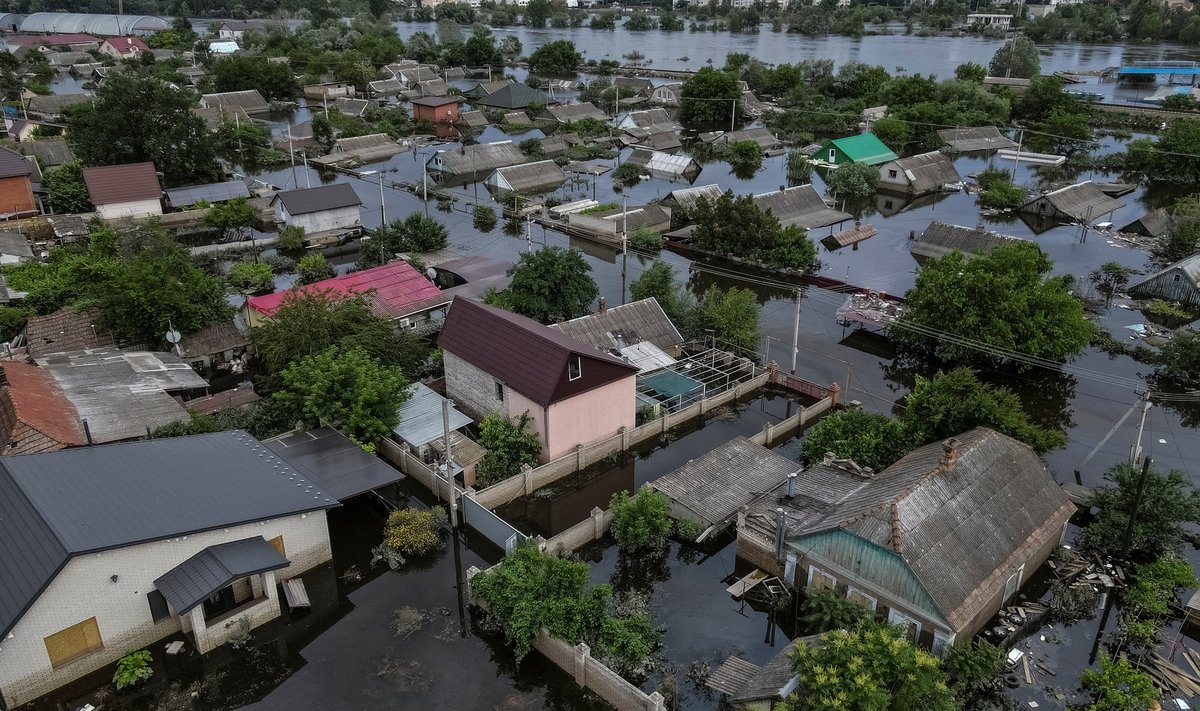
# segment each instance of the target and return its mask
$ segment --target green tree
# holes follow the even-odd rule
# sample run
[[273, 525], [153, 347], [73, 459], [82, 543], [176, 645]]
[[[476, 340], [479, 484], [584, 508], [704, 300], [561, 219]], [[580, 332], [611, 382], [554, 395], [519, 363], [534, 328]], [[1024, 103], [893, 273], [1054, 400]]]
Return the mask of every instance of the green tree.
[[294, 252], [303, 250], [305, 246], [304, 240], [305, 236], [304, 228], [292, 225], [284, 228], [280, 231], [278, 239], [278, 245], [280, 249]]
[[231, 240], [241, 236], [245, 231], [257, 222], [259, 210], [244, 198], [239, 197], [224, 203], [216, 204], [209, 208], [204, 217], [204, 224], [209, 227], [220, 230], [224, 240]]
[[1098, 268], [1089, 273], [1088, 281], [1106, 297], [1106, 303], [1111, 301], [1114, 294], [1124, 288], [1128, 283], [1130, 279], [1138, 271], [1117, 262], [1110, 261], [1105, 263]]
[[1029, 135], [1031, 148], [1058, 152], [1066, 154], [1072, 154], [1086, 147], [1091, 139], [1091, 133], [1086, 114], [1055, 107], [1044, 120], [1035, 125], [1036, 132]]
[[632, 300], [639, 300], [647, 298], [655, 298], [670, 320], [682, 331], [687, 326], [692, 317], [692, 311], [695, 305], [680, 283], [676, 281], [674, 269], [670, 264], [664, 261], [656, 261], [629, 286]]
[[[1022, 363], [1008, 355], [1008, 351], [1059, 362], [1079, 353], [1089, 342], [1095, 329], [1084, 316], [1081, 303], [1070, 294], [1071, 277], [1049, 276], [1053, 262], [1032, 241], [1001, 246], [985, 256], [969, 260], [958, 252], [923, 264], [914, 287], [906, 293], [907, 310], [899, 323], [892, 328], [892, 337], [904, 347], [930, 352], [945, 361], [1007, 362]], [[971, 338], [980, 345], [973, 347], [939, 335], [940, 331], [957, 338]]]
[[997, 77], [1031, 78], [1037, 76], [1040, 72], [1040, 59], [1037, 47], [1034, 42], [1026, 37], [1019, 37], [1009, 41], [995, 53], [989, 65], [989, 75]]
[[972, 369], [962, 367], [946, 372], [939, 372], [931, 379], [918, 376], [914, 387], [902, 402], [901, 421], [914, 445], [918, 446], [961, 434], [977, 427], [987, 427], [1024, 442], [1041, 455], [1065, 443], [1065, 435], [1061, 432], [1040, 427], [1030, 422], [1018, 397], [1008, 389], [989, 385], [979, 380]]
[[212, 142], [203, 120], [191, 111], [195, 98], [190, 92], [169, 86], [158, 79], [124, 71], [109, 77], [96, 91], [94, 100], [68, 108], [68, 139], [76, 156], [83, 164], [91, 166], [113, 165], [152, 161], [169, 186], [210, 182], [218, 178], [221, 172], [216, 160]]
[[1200, 250], [1200, 194], [1191, 194], [1178, 199], [1171, 207], [1172, 225], [1166, 236], [1158, 241], [1151, 247], [1152, 261], [1161, 267], [1185, 259]]
[[745, 140], [732, 142], [725, 146], [724, 153], [725, 158], [734, 168], [742, 168], [752, 171], [756, 171], [761, 167], [763, 159], [763, 151], [757, 142], [752, 140]]
[[[1191, 184], [1200, 183], [1200, 119], [1180, 119], [1169, 123], [1165, 129], [1160, 132], [1151, 155], [1151, 173], [1149, 177], [1170, 182]], [[1133, 150], [1132, 144], [1128, 150]]]
[[1006, 662], [1005, 654], [1000, 648], [983, 639], [975, 641], [961, 640], [951, 646], [942, 662], [943, 669], [950, 680], [951, 688], [966, 710], [1003, 708], [1004, 690], [1002, 678]]
[[1088, 669], [1082, 673], [1080, 679], [1082, 688], [1092, 696], [1092, 703], [1086, 707], [1087, 711], [1147, 711], [1158, 701], [1160, 694], [1152, 679], [1136, 669], [1125, 659], [1112, 660], [1101, 658], [1100, 670]]
[[311, 284], [335, 277], [335, 272], [323, 254], [317, 253], [303, 255], [296, 264], [300, 284], [305, 285]]
[[720, 345], [752, 352], [756, 351], [760, 340], [759, 319], [761, 308], [752, 290], [733, 287], [726, 290], [711, 285], [700, 299], [694, 311], [694, 325], [687, 330], [694, 334], [705, 334], [710, 330]]
[[222, 58], [213, 63], [211, 70], [212, 80], [217, 91], [222, 92], [249, 90], [257, 90], [266, 100], [288, 100], [301, 94], [301, 88], [289, 64], [270, 61], [267, 57], [259, 56], [240, 55]]
[[240, 291], [248, 293], [264, 293], [274, 290], [274, 275], [270, 267], [266, 262], [256, 261], [252, 262], [243, 261], [233, 264], [227, 272], [226, 277], [230, 284]]
[[802, 445], [802, 450], [805, 460], [811, 465], [821, 462], [826, 452], [830, 452], [842, 459], [851, 459], [858, 465], [881, 471], [908, 453], [913, 447], [907, 431], [900, 422], [880, 414], [866, 412], [857, 408], [836, 411], [825, 417], [807, 432]]
[[94, 208], [90, 200], [90, 195], [83, 178], [83, 165], [77, 160], [59, 166], [46, 173], [44, 182], [51, 206], [56, 213], [82, 213], [91, 212]]
[[1155, 374], [1155, 381], [1172, 385], [1180, 389], [1190, 390], [1200, 388], [1200, 333], [1192, 332], [1186, 332], [1178, 334], [1161, 348], [1157, 359], [1158, 367]]
[[[1144, 559], [1153, 558], [1178, 551], [1184, 539], [1183, 523], [1200, 523], [1200, 495], [1183, 472], [1174, 469], [1164, 473], [1152, 468], [1148, 471], [1145, 489], [1137, 513], [1131, 540], [1130, 554]], [[1083, 544], [1106, 560], [1121, 554], [1141, 475], [1141, 469], [1128, 463], [1113, 465], [1104, 475], [1106, 483], [1096, 489], [1093, 506], [1100, 511], [1091, 524], [1084, 529]]]
[[683, 83], [680, 92], [680, 117], [685, 123], [706, 124], [724, 124], [730, 119], [731, 115], [735, 117], [741, 114], [741, 92], [737, 78], [733, 75], [708, 67], [704, 67]]
[[335, 346], [339, 351], [362, 350], [386, 365], [396, 365], [411, 373], [427, 357], [428, 347], [408, 333], [401, 334], [386, 320], [375, 315], [365, 296], [345, 298], [338, 294], [311, 289], [290, 291], [276, 313], [250, 331], [250, 339], [265, 371], [272, 374], [282, 372], [288, 365], [311, 355], [322, 353]]
[[763, 261], [775, 267], [809, 270], [816, 264], [816, 249], [803, 230], [797, 227], [781, 228], [778, 219], [768, 211], [760, 210], [751, 196], [733, 196], [732, 191], [727, 191], [715, 200], [701, 199], [693, 210], [692, 218], [695, 223], [694, 236], [698, 247], [705, 250]]
[[509, 287], [503, 291], [489, 293], [487, 302], [547, 324], [573, 319], [586, 314], [599, 293], [598, 287], [589, 274], [591, 268], [580, 252], [556, 247], [548, 247], [537, 251], [522, 253], [517, 264], [509, 268], [507, 273], [511, 280]]
[[476, 67], [491, 65], [501, 65], [504, 60], [500, 50], [496, 46], [494, 36], [490, 29], [482, 25], [475, 25], [471, 37], [464, 43], [464, 60], [469, 66]]
[[481, 421], [479, 443], [487, 452], [476, 469], [479, 486], [486, 487], [515, 475], [526, 465], [536, 466], [541, 450], [539, 437], [528, 428], [532, 417], [526, 412], [514, 420], [495, 413], [488, 415]]
[[274, 396], [287, 406], [308, 426], [329, 425], [343, 432], [360, 444], [370, 445], [389, 435], [398, 422], [398, 409], [408, 397], [409, 382], [399, 367], [386, 365], [360, 347], [343, 350], [332, 347], [322, 352], [306, 356], [288, 365], [281, 373], [281, 389]]
[[582, 60], [582, 56], [576, 49], [574, 43], [568, 40], [557, 40], [545, 44], [537, 48], [529, 57], [529, 63], [530, 71], [534, 74], [544, 76], [568, 76], [576, 74], [578, 68]]
[[780, 711], [827, 711], [832, 708], [879, 711], [908, 711], [915, 708], [930, 711], [956, 711], [959, 707], [936, 658], [917, 648], [901, 636], [899, 628], [880, 625], [867, 625], [854, 630], [835, 630], [825, 633], [815, 645], [799, 644], [793, 651], [793, 668], [803, 682], [800, 691], [777, 705]]
[[536, 28], [543, 28], [553, 11], [551, 3], [547, 0], [530, 0], [522, 12], [526, 26]]
[[9, 342], [18, 335], [25, 325], [29, 316], [35, 313], [26, 308], [20, 308], [9, 306], [0, 306], [0, 341]]
[[812, 589], [806, 593], [800, 609], [800, 619], [807, 633], [816, 634], [838, 629], [847, 630], [855, 629], [871, 621], [872, 617], [870, 610], [831, 590]]
[[998, 168], [990, 168], [981, 172], [978, 176], [978, 180], [983, 190], [980, 196], [979, 203], [982, 207], [997, 209], [1015, 209], [1024, 204], [1028, 198], [1027, 190], [1013, 184], [1012, 175], [1009, 171]]
[[670, 499], [665, 495], [647, 487], [641, 487], [632, 498], [627, 491], [622, 490], [612, 495], [609, 505], [609, 509], [613, 516], [611, 530], [614, 537], [621, 549], [628, 551], [651, 549], [660, 549], [666, 546], [672, 530], [672, 521], [670, 515]]
[[878, 169], [867, 164], [854, 162], [842, 165], [830, 172], [826, 180], [827, 185], [832, 194], [837, 198], [848, 199], [860, 199], [868, 197], [875, 192], [880, 177]]
[[967, 62], [955, 68], [955, 78], [960, 80], [977, 82], [981, 83], [987, 77], [987, 68], [973, 62]]
[[523, 47], [519, 39], [514, 35], [508, 35], [503, 38], [499, 45], [499, 50], [504, 57], [517, 57], [521, 54]]
[[444, 225], [435, 219], [419, 213], [413, 213], [402, 220], [394, 220], [370, 232], [357, 261], [359, 268], [367, 268], [384, 264], [397, 258], [399, 254], [432, 252], [445, 248], [449, 242], [448, 231]]
[[875, 122], [872, 129], [877, 138], [894, 151], [902, 152], [912, 138], [912, 128], [907, 122], [889, 118], [882, 118]]

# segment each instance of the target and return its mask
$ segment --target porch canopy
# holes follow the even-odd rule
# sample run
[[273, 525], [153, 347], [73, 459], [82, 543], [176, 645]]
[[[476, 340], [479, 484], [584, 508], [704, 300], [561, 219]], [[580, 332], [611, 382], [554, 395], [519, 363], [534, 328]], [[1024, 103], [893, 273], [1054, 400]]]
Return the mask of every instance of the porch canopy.
[[183, 615], [216, 593], [241, 578], [287, 567], [291, 563], [261, 536], [207, 547], [154, 581], [155, 585], [178, 615]]

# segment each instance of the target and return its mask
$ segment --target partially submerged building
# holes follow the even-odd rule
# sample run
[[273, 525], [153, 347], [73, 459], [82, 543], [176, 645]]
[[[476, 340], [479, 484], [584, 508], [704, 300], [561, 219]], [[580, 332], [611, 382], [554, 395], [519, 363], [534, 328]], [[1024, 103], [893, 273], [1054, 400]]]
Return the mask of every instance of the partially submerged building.
[[738, 517], [738, 556], [798, 587], [835, 592], [873, 611], [877, 617], [904, 628], [909, 638], [941, 654], [957, 640], [971, 638], [1016, 593], [1062, 542], [1075, 507], [1033, 450], [1026, 445], [989, 429], [977, 428], [959, 436], [920, 447], [879, 473], [830, 456], [752, 502]]
[[625, 162], [639, 167], [646, 173], [656, 178], [671, 181], [681, 180], [690, 183], [694, 182], [702, 170], [702, 166], [694, 159], [685, 155], [674, 155], [644, 148], [634, 148]]
[[851, 215], [829, 207], [821, 196], [810, 183], [752, 196], [756, 206], [761, 210], [771, 212], [779, 221], [782, 227], [796, 226], [806, 229], [815, 229], [840, 223], [853, 219]]
[[435, 152], [427, 161], [426, 168], [429, 173], [447, 179], [458, 179], [477, 180], [499, 168], [517, 165], [526, 162], [526, 157], [514, 141], [502, 141], [493, 143], [468, 145], [456, 150], [444, 150]]
[[544, 160], [536, 162], [498, 168], [485, 180], [485, 184], [496, 193], [505, 194], [534, 195], [554, 190], [566, 182], [566, 176], [554, 160]]
[[756, 143], [764, 154], [773, 153], [782, 149], [784, 144], [765, 127], [747, 129], [724, 132], [718, 132], [703, 134], [699, 137], [702, 142], [718, 146], [726, 146], [730, 144], [748, 141]]
[[1017, 144], [1002, 133], [994, 126], [983, 126], [983, 127], [944, 129], [937, 132], [942, 141], [946, 144], [947, 149], [956, 152], [993, 151], [1003, 149], [1017, 149]]
[[517, 314], [463, 298], [454, 299], [437, 343], [444, 351], [447, 394], [461, 407], [478, 417], [497, 412], [511, 418], [530, 414], [529, 429], [536, 433], [542, 446], [540, 460], [546, 462], [574, 451], [575, 447], [607, 439], [635, 426], [636, 368], [577, 340]]
[[251, 116], [269, 113], [270, 105], [257, 89], [207, 94], [202, 95], [200, 101], [201, 108], [215, 108], [227, 110], [234, 109], [240, 110]]
[[473, 106], [484, 106], [511, 111], [524, 109], [535, 106], [544, 106], [554, 102], [546, 93], [522, 83], [510, 83], [492, 92], [478, 97], [473, 102]]
[[837, 166], [852, 163], [861, 163], [867, 165], [877, 165], [898, 159], [897, 155], [872, 133], [865, 133], [827, 141], [813, 157], [817, 161]]
[[565, 124], [587, 119], [591, 119], [607, 123], [608, 118], [606, 114], [589, 101], [575, 104], [562, 104], [546, 107], [544, 111], [551, 119], [561, 124]]
[[235, 431], [0, 458], [0, 570], [5, 571], [0, 593], [0, 695], [7, 708], [20, 705], [115, 662], [130, 650], [146, 647], [179, 632], [199, 653], [206, 653], [238, 634], [243, 623], [254, 629], [281, 614], [276, 585], [332, 558], [325, 511], [338, 503], [245, 432]]
[[148, 217], [162, 214], [162, 187], [153, 162], [83, 168], [83, 178], [88, 190], [90, 200], [101, 218], [108, 219]]
[[878, 187], [880, 191], [897, 193], [902, 195], [917, 196], [931, 194], [957, 188], [961, 179], [952, 162], [947, 156], [938, 150], [885, 162], [879, 166], [880, 177]]
[[1133, 295], [1144, 298], [1158, 298], [1182, 303], [1192, 307], [1200, 307], [1200, 254], [1195, 254], [1163, 269], [1130, 286], [1128, 291]]
[[361, 226], [361, 200], [349, 183], [334, 183], [318, 187], [279, 192], [272, 197], [271, 204], [274, 208], [276, 221], [286, 226], [300, 227], [309, 235], [326, 232], [355, 230]]
[[977, 227], [967, 227], [934, 221], [913, 240], [909, 248], [914, 259], [920, 264], [928, 260], [941, 258], [955, 252], [961, 253], [966, 260], [987, 254], [999, 246], [1011, 244], [1022, 241], [1018, 238], [985, 229], [981, 225]]
[[1161, 237], [1169, 232], [1174, 227], [1174, 220], [1168, 211], [1164, 208], [1158, 208], [1147, 213], [1133, 221], [1119, 228], [1120, 232], [1140, 235], [1153, 238]]
[[1108, 196], [1093, 181], [1086, 181], [1048, 192], [1032, 199], [1018, 209], [1020, 213], [1046, 221], [1058, 223], [1081, 223], [1094, 224], [1119, 208], [1124, 207], [1124, 203]]

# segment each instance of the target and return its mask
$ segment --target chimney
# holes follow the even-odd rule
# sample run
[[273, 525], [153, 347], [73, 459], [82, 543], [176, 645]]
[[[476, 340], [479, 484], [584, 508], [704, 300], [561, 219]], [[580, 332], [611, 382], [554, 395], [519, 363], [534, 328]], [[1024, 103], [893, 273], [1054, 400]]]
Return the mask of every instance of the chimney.
[[786, 483], [786, 498], [791, 499], [795, 497], [795, 487], [798, 473], [792, 473], [787, 476]]
[[598, 303], [598, 315], [604, 315], [607, 310], [607, 306], [606, 297], [600, 296]]
[[947, 439], [942, 443], [943, 453], [941, 464], [942, 468], [952, 468], [956, 463], [958, 455], [958, 450], [959, 440], [952, 437]]
[[832, 452], [825, 452], [823, 456], [822, 464], [825, 466], [831, 466], [835, 459], [836, 455]]

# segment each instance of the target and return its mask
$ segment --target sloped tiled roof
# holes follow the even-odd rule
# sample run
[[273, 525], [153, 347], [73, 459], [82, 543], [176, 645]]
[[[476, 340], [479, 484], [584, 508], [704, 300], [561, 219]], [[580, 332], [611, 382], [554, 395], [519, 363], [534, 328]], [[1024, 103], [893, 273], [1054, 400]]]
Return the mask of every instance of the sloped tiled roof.
[[30, 317], [26, 323], [25, 335], [29, 357], [35, 358], [54, 353], [75, 351], [114, 345], [114, 341], [109, 333], [100, 327], [101, 316], [98, 310], [86, 310], [80, 311], [70, 308], [63, 308], [51, 314]]
[[828, 207], [812, 185], [807, 184], [756, 195], [752, 198], [759, 210], [770, 211], [784, 227], [795, 225], [807, 229], [822, 227], [852, 219], [851, 215]]
[[494, 92], [475, 99], [474, 104], [506, 109], [521, 109], [534, 105], [543, 105], [551, 102], [550, 96], [541, 91], [520, 83], [513, 83], [501, 88]]
[[910, 251], [915, 258], [930, 259], [938, 259], [956, 251], [962, 253], [967, 259], [985, 254], [1002, 245], [1015, 243], [1020, 239], [992, 231], [950, 224], [934, 221], [920, 234], [910, 247]]
[[[35, 429], [62, 446], [83, 446], [86, 442], [81, 421], [65, 393], [49, 372], [34, 365], [16, 361], [4, 361], [0, 366], [0, 375], [6, 384], [4, 396], [11, 404], [15, 419]], [[21, 443], [8, 441], [16, 422], [6, 423], [6, 431], [2, 434], [6, 446], [20, 447]]]
[[921, 194], [937, 191], [944, 185], [958, 182], [961, 178], [949, 158], [938, 150], [895, 160], [883, 167], [888, 169], [892, 166], [907, 178], [914, 193]]
[[131, 37], [111, 37], [106, 39], [105, 43], [109, 45], [122, 56], [130, 54], [135, 51], [149, 51], [148, 45], [139, 38], [130, 36]]
[[163, 192], [153, 162], [84, 168], [83, 177], [88, 189], [91, 202], [97, 206], [155, 199], [161, 198]]
[[31, 173], [31, 169], [24, 157], [19, 153], [7, 147], [0, 147], [0, 179], [15, 177], [29, 176]]
[[[548, 405], [597, 387], [636, 375], [637, 369], [584, 343], [525, 317], [478, 302], [459, 297], [452, 302], [438, 341], [444, 350], [468, 362], [540, 405]], [[582, 376], [573, 381], [568, 379], [568, 361], [573, 355], [582, 358]]]
[[300, 291], [312, 293], [329, 293], [335, 297], [365, 295], [376, 315], [388, 318], [398, 318], [412, 313], [412, 306], [437, 296], [442, 292], [422, 274], [405, 261], [396, 261], [381, 266], [347, 274], [289, 290], [251, 297], [247, 301], [248, 305], [265, 316], [273, 315], [284, 303], [288, 297]]

